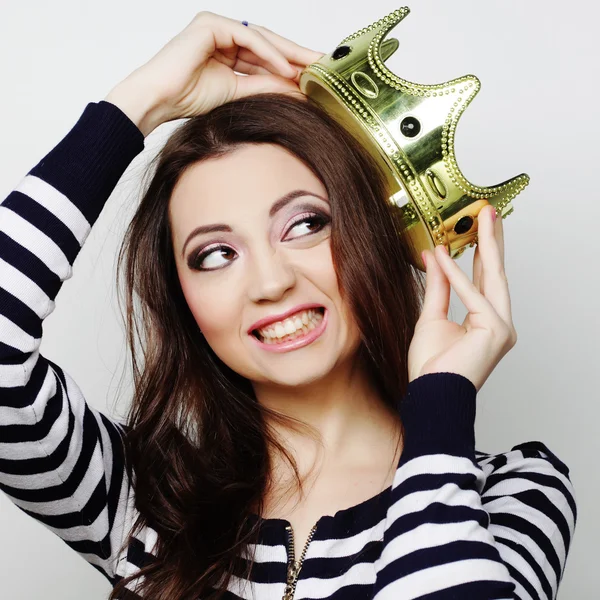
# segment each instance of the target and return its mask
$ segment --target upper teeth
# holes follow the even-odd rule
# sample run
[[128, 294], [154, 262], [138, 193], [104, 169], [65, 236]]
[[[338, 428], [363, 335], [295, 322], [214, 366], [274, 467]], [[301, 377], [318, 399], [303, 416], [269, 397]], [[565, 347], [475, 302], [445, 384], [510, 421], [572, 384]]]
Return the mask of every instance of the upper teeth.
[[267, 339], [280, 338], [294, 333], [299, 330], [309, 330], [314, 328], [318, 323], [322, 317], [321, 313], [314, 309], [300, 312], [284, 320], [273, 323], [263, 328], [257, 330], [262, 337]]

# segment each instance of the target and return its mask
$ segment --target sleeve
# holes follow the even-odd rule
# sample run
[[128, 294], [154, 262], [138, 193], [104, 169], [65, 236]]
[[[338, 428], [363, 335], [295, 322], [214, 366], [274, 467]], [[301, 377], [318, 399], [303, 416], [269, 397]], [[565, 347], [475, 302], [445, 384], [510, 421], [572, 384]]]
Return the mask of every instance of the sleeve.
[[88, 104], [77, 122], [60, 143], [31, 170], [0, 205], [0, 488], [17, 507], [40, 522], [57, 535], [112, 582], [115, 574], [114, 554], [124, 538], [126, 515], [130, 510], [130, 486], [125, 467], [123, 440], [124, 425], [114, 422], [87, 404], [77, 384], [57, 365], [40, 354], [43, 321], [54, 309], [56, 296], [65, 280], [71, 277], [73, 264], [94, 223], [125, 169], [144, 146], [144, 136], [131, 120], [115, 105], [103, 101]]
[[556, 598], [574, 531], [577, 518], [577, 511], [574, 489], [569, 477], [569, 470], [542, 442], [529, 442], [515, 447], [509, 452], [495, 456], [479, 453], [478, 460], [485, 474], [486, 479], [482, 494], [483, 505], [490, 518], [489, 528], [494, 537], [500, 554], [514, 580], [518, 597], [524, 600]]
[[490, 457], [483, 469], [477, 461], [474, 430], [477, 388], [466, 378], [455, 373], [433, 373], [410, 382], [407, 395], [399, 407], [405, 431], [403, 451], [392, 487], [392, 495], [384, 526], [382, 554], [376, 565], [375, 600], [468, 598], [472, 600], [511, 599], [554, 600], [574, 525], [575, 512], [572, 487], [564, 470], [550, 453], [532, 449], [506, 457]]

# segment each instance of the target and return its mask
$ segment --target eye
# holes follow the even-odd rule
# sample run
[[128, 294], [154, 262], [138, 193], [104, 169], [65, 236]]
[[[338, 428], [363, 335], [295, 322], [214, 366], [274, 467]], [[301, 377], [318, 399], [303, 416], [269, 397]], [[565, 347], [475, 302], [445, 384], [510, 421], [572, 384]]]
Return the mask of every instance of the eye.
[[[329, 217], [315, 213], [308, 213], [299, 216], [288, 229], [286, 233], [286, 239], [290, 231], [297, 228], [301, 233], [292, 237], [294, 239], [315, 233], [321, 231], [330, 221]], [[302, 225], [304, 227], [298, 227]]]
[[[230, 247], [222, 245], [211, 246], [196, 254], [192, 254], [187, 262], [190, 269], [202, 271], [207, 271], [219, 269], [228, 263], [234, 260], [235, 251]], [[222, 258], [229, 259], [227, 260], [219, 260]]]

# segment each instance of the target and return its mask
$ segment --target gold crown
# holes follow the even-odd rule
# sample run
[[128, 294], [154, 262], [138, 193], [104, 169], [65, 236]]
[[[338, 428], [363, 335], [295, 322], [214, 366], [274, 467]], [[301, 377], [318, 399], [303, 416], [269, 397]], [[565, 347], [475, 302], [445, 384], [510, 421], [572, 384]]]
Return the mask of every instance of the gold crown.
[[414, 250], [414, 266], [424, 270], [420, 251], [444, 244], [454, 260], [477, 242], [477, 215], [484, 206], [491, 204], [503, 219], [513, 211], [511, 200], [527, 186], [530, 177], [523, 174], [493, 187], [481, 187], [471, 184], [462, 174], [457, 163], [454, 148], [455, 131], [459, 118], [480, 89], [480, 81], [476, 76], [469, 75], [441, 84], [428, 85], [409, 82], [397, 76], [386, 67], [385, 62], [398, 48], [398, 39], [384, 39], [387, 33], [409, 14], [409, 8], [403, 7], [341, 41], [334, 51], [304, 69], [299, 80], [300, 90], [318, 103], [346, 129], [353, 133], [382, 167], [388, 178], [390, 204], [400, 211]]

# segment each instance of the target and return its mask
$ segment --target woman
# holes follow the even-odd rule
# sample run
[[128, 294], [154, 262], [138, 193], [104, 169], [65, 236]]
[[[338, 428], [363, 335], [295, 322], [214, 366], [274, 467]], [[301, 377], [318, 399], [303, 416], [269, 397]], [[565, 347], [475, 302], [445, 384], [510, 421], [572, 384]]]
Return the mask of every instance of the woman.
[[[151, 60], [112, 89], [103, 102], [89, 104], [73, 129], [27, 176], [0, 206], [1, 306], [0, 486], [17, 506], [47, 526], [107, 577], [114, 587], [110, 598], [143, 597], [164, 600], [206, 598], [556, 598], [577, 514], [567, 468], [543, 445], [534, 441], [494, 457], [474, 450], [475, 395], [516, 340], [503, 261], [502, 225], [491, 208], [481, 212], [472, 283], [441, 248], [426, 252], [426, 287], [410, 264], [410, 251], [386, 202], [384, 179], [362, 147], [298, 91], [298, 72], [321, 56], [265, 29], [203, 11]], [[158, 156], [152, 178], [128, 230], [118, 265], [125, 275], [129, 340], [133, 356], [135, 392], [127, 424], [112, 421], [86, 404], [75, 382], [58, 365], [39, 354], [42, 323], [101, 209], [128, 164], [142, 151], [145, 137], [163, 122], [191, 116], [172, 136]], [[461, 326], [446, 319], [451, 285], [470, 312]], [[135, 356], [139, 340], [144, 357]]]

